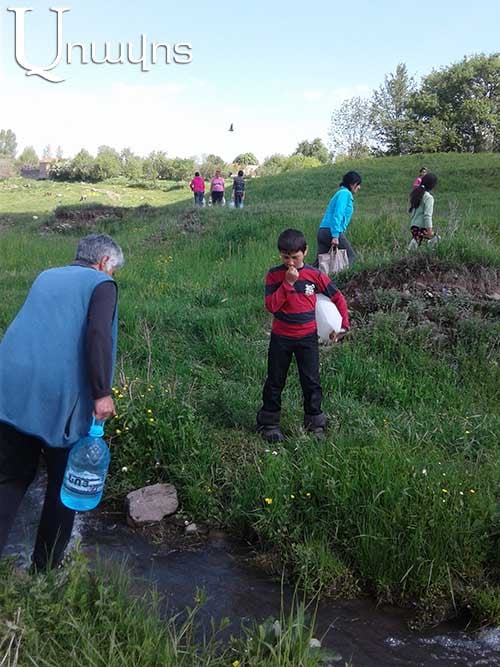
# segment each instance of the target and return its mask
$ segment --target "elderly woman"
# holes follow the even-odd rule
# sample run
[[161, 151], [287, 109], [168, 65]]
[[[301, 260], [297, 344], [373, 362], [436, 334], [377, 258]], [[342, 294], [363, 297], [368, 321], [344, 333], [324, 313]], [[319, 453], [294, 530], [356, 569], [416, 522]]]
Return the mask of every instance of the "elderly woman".
[[360, 189], [362, 180], [360, 175], [354, 171], [349, 171], [343, 177], [338, 190], [331, 199], [319, 227], [317, 238], [318, 254], [327, 253], [333, 247], [346, 250], [350, 266], [355, 262], [356, 255], [345, 234], [354, 210], [353, 197]]
[[117, 287], [112, 275], [124, 264], [123, 252], [113, 239], [103, 234], [92, 234], [80, 240], [74, 261], [68, 265], [43, 271], [35, 280], [23, 305], [6, 331], [0, 345], [0, 556], [24, 494], [35, 476], [40, 456], [44, 457], [47, 469], [47, 488], [33, 556], [34, 569], [41, 570], [60, 564], [71, 535], [75, 512], [62, 505], [59, 493], [70, 449], [87, 432], [93, 414], [99, 420], [104, 420], [116, 414], [111, 389], [117, 339]]

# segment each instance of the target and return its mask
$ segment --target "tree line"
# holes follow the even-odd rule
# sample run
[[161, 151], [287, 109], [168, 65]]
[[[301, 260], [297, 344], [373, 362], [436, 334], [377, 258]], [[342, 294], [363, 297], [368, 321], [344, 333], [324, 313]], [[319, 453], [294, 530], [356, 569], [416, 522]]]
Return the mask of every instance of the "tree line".
[[[58, 147], [50, 173], [51, 178], [70, 181], [99, 181], [122, 175], [130, 180], [162, 180], [187, 181], [198, 170], [204, 178], [210, 178], [218, 168], [225, 175], [247, 165], [259, 165], [257, 175], [267, 176], [293, 170], [317, 167], [345, 157], [352, 158], [419, 153], [500, 151], [500, 53], [464, 57], [461, 61], [431, 72], [418, 83], [410, 75], [405, 64], [401, 63], [368, 98], [351, 97], [332, 113], [328, 147], [318, 138], [300, 141], [292, 155], [274, 154], [266, 158], [260, 166], [254, 153], [243, 153], [235, 157], [232, 163], [226, 163], [220, 156], [211, 154], [196, 158], [169, 158], [165, 151], [154, 151], [146, 157], [137, 156], [128, 148], [118, 151], [108, 146], [100, 146], [95, 157], [83, 149], [71, 159], [63, 159], [62, 150]], [[17, 140], [13, 130], [0, 130], [0, 178], [12, 175], [15, 168], [38, 165], [38, 157], [33, 147], [28, 146], [16, 158]], [[46, 146], [42, 158], [52, 157], [51, 148]]]
[[500, 53], [464, 57], [461, 61], [431, 72], [417, 84], [409, 74], [405, 64], [399, 64], [395, 72], [387, 75], [378, 89], [374, 90], [370, 99], [355, 97], [347, 100], [332, 114], [329, 135], [331, 156], [365, 157], [371, 155], [400, 155], [416, 153], [449, 152], [479, 152], [500, 150]]

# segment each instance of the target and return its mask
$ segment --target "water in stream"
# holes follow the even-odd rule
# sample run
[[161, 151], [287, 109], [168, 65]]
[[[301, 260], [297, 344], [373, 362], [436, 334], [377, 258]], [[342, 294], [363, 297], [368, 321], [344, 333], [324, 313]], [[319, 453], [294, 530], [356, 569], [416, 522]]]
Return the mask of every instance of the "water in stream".
[[[282, 604], [287, 608], [291, 603], [294, 590], [277, 582], [246, 562], [251, 552], [246, 545], [219, 537], [202, 541], [186, 537], [184, 545], [155, 544], [125, 525], [122, 517], [96, 514], [78, 515], [75, 532], [80, 535], [84, 549], [92, 559], [97, 555], [114, 562], [125, 562], [135, 582], [142, 581], [143, 588], [153, 584], [166, 600], [165, 608], [171, 613], [192, 605], [198, 588], [203, 588], [208, 598], [200, 613], [199, 620], [207, 625], [210, 619], [230, 618], [229, 632], [236, 633], [242, 624], [254, 620], [261, 621], [269, 617], [278, 618]], [[408, 630], [409, 611], [378, 607], [371, 601], [363, 599], [348, 601], [326, 601], [318, 604], [315, 636], [321, 638], [323, 645], [341, 654], [344, 660], [351, 660], [353, 667], [433, 667], [437, 666], [500, 667], [500, 629], [488, 629], [471, 635], [450, 623], [419, 634]], [[8, 553], [17, 553], [25, 562], [34, 537], [43, 491], [43, 481], [39, 477], [25, 499], [8, 547]]]

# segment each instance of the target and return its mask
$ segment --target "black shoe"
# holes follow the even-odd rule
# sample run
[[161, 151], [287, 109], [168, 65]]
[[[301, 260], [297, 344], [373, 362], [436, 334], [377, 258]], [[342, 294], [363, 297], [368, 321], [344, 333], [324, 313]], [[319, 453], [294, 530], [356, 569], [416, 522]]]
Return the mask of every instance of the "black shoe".
[[280, 425], [263, 425], [259, 426], [257, 430], [268, 443], [280, 443], [284, 441], [284, 436], [279, 426]]
[[304, 415], [304, 427], [307, 433], [309, 433], [314, 436], [318, 440], [322, 440], [325, 436], [326, 422], [327, 424], [326, 416], [323, 412], [318, 415]]

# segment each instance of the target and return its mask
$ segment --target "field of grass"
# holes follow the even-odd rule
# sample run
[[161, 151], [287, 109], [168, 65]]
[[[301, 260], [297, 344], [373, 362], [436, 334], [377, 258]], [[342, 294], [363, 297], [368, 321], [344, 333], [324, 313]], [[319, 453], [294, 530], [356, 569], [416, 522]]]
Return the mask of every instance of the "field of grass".
[[[478, 622], [500, 623], [499, 576], [500, 383], [499, 379], [500, 305], [500, 229], [497, 218], [500, 155], [458, 155], [448, 154], [360, 161], [248, 182], [246, 209], [193, 209], [188, 189], [143, 190], [105, 182], [81, 202], [83, 184], [0, 182], [0, 333], [20, 306], [33, 279], [41, 269], [71, 261], [77, 237], [95, 228], [113, 234], [126, 252], [126, 265], [117, 277], [120, 293], [119, 365], [114, 388], [118, 415], [106, 428], [113, 455], [106, 501], [120, 503], [125, 493], [146, 483], [169, 481], [177, 485], [183, 509], [195, 519], [221, 525], [262, 545], [270, 569], [285, 569], [307, 588], [328, 595], [351, 595], [366, 592], [401, 605], [416, 600], [429, 620], [468, 607]], [[353, 332], [342, 344], [321, 351], [324, 410], [331, 420], [327, 439], [319, 444], [302, 431], [302, 404], [297, 372], [292, 369], [283, 398], [284, 444], [271, 449], [252, 431], [265, 373], [270, 318], [263, 307], [263, 280], [268, 267], [278, 263], [277, 234], [288, 226], [304, 229], [314, 256], [316, 232], [321, 216], [343, 173], [354, 167], [364, 176], [348, 235], [361, 261], [337, 280], [350, 305]], [[407, 255], [408, 234], [407, 194], [421, 163], [437, 173], [440, 180], [435, 196], [435, 226], [442, 239], [436, 250]], [[94, 220], [76, 215], [62, 228], [51, 213], [56, 205], [91, 207], [93, 199], [124, 211]]]

